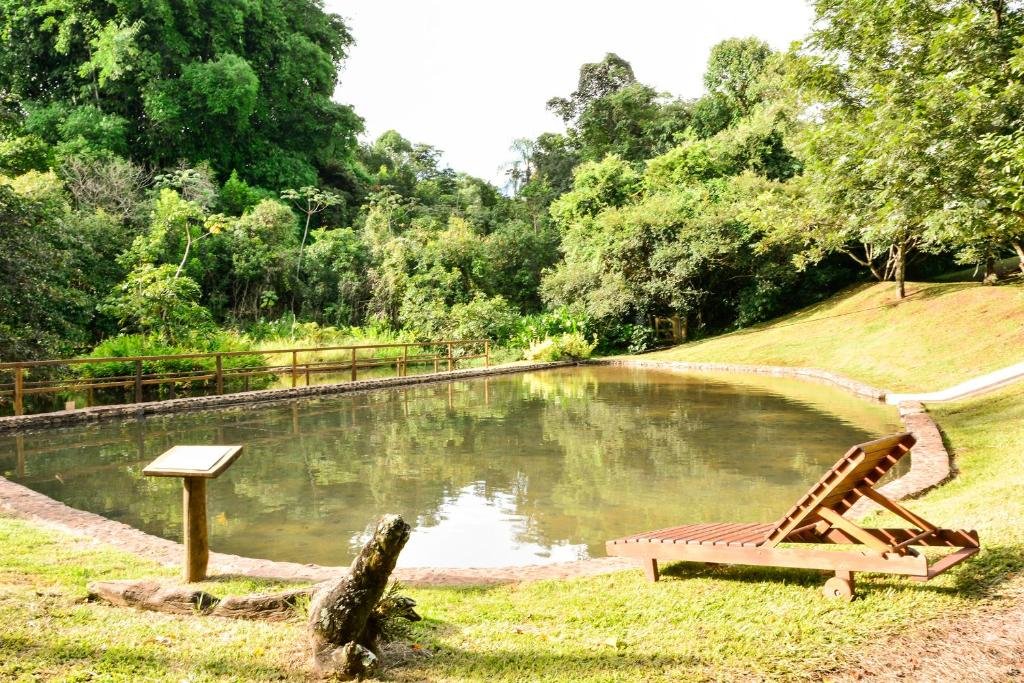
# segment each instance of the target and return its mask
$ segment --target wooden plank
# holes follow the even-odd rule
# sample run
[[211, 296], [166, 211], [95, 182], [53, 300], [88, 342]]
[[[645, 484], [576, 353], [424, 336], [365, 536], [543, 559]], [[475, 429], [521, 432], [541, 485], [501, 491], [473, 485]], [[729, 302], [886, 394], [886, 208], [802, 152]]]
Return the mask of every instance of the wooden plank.
[[[920, 539], [913, 544], [924, 547], [978, 547], [977, 532], [960, 530], [937, 529], [932, 536]], [[832, 528], [822, 534], [804, 533], [794, 537], [787, 537], [786, 542], [822, 543], [843, 544], [860, 544], [859, 540], [841, 530]], [[884, 529], [870, 528], [861, 528], [864, 532], [875, 535], [880, 541], [891, 544], [897, 544], [913, 536], [916, 531], [911, 529], [889, 528]]]
[[912, 576], [927, 576], [928, 569], [924, 557], [866, 555], [859, 551], [850, 552], [795, 548], [719, 546], [680, 544], [638, 543], [621, 544], [607, 543], [606, 550], [609, 555], [642, 559], [647, 558], [698, 562], [813, 569], [833, 571], [867, 571]]
[[206, 577], [209, 554], [206, 495], [206, 479], [199, 477], [184, 477], [183, 482], [183, 542], [185, 549], [185, 581], [190, 582], [203, 581]]
[[981, 549], [976, 547], [962, 549], [949, 554], [936, 561], [929, 569], [925, 577], [913, 577], [915, 581], [927, 581], [932, 579], [975, 554]]
[[842, 530], [865, 545], [880, 552], [890, 552], [894, 550], [890, 545], [877, 538], [830, 508], [822, 508], [816, 511], [816, 513], [834, 526]]
[[143, 402], [142, 373], [142, 362], [139, 360], [135, 360], [135, 372], [134, 387], [135, 385], [134, 398], [135, 402], [139, 403]]
[[890, 512], [913, 524], [926, 531], [935, 529], [936, 527], [911, 511], [880, 493], [870, 488], [862, 488], [857, 490], [864, 496], [868, 498]]
[[14, 415], [19, 416], [23, 415], [24, 411], [24, 403], [23, 399], [24, 391], [24, 368], [20, 366], [13, 367], [14, 377], [14, 390], [13, 407]]
[[657, 582], [659, 578], [658, 560], [651, 558], [643, 558], [640, 562], [646, 577], [653, 582]]
[[734, 525], [726, 523], [714, 524], [707, 528], [691, 535], [684, 540], [689, 544], [700, 543], [707, 540], [713, 540], [722, 534], [731, 530]]
[[104, 363], [118, 363], [138, 361], [152, 361], [213, 358], [218, 353], [225, 357], [248, 356], [260, 356], [265, 358], [269, 356], [298, 352], [317, 352], [356, 349], [370, 349], [399, 348], [405, 345], [420, 347], [442, 346], [448, 344], [468, 347], [485, 343], [486, 339], [469, 339], [467, 340], [441, 340], [425, 342], [401, 342], [386, 344], [343, 345], [308, 348], [263, 350], [256, 351], [250, 350], [235, 351], [119, 357], [83, 357], [67, 359], [55, 359], [36, 361], [0, 362], [0, 370], [9, 370], [20, 366], [25, 368], [63, 366]]
[[621, 540], [627, 541], [642, 540], [664, 540], [666, 539], [673, 540], [681, 538], [685, 539], [697, 531], [705, 529], [711, 526], [711, 524], [693, 524], [672, 527], [636, 534]]
[[158, 457], [143, 470], [145, 476], [174, 476], [200, 478], [216, 478], [241, 454], [243, 447], [239, 445], [193, 446], [179, 446], [170, 449]]

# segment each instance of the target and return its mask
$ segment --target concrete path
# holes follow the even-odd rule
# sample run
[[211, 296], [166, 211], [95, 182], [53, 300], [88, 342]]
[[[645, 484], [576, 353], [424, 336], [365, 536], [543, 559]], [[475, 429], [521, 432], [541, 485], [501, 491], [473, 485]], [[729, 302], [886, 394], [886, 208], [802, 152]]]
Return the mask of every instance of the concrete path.
[[925, 393], [887, 393], [886, 402], [891, 405], [896, 405], [909, 401], [927, 403], [953, 401], [996, 389], [1024, 379], [1024, 362], [984, 375], [976, 377], [944, 390]]

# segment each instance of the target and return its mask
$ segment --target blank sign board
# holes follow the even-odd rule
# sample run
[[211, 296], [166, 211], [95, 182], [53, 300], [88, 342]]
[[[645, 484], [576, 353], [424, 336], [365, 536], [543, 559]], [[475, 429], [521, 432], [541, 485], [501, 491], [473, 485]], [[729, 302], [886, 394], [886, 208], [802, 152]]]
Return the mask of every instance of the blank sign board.
[[196, 446], [180, 445], [172, 448], [158, 457], [143, 470], [144, 474], [150, 476], [164, 476], [214, 478], [220, 475], [241, 453], [242, 446], [238, 445]]

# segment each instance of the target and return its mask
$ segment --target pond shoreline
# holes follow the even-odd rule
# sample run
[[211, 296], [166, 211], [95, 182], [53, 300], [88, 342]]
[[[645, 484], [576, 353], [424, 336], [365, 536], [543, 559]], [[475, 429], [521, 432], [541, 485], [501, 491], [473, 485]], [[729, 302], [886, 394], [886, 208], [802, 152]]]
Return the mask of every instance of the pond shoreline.
[[28, 415], [0, 417], [0, 434], [19, 433], [36, 430], [129, 418], [141, 419], [148, 416], [286, 401], [302, 398], [364, 393], [385, 389], [398, 388], [473, 378], [526, 372], [579, 365], [579, 361], [560, 361], [555, 362], [511, 364], [388, 378], [359, 380], [348, 382], [279, 389], [266, 389], [220, 395], [179, 398], [138, 403], [109, 405]]
[[[125, 550], [167, 566], [180, 566], [183, 550], [182, 544], [149, 534], [125, 524], [69, 506], [0, 476], [0, 512], [27, 519], [43, 526]], [[483, 585], [537, 580], [571, 578], [614, 572], [634, 567], [631, 561], [620, 558], [593, 558], [568, 562], [491, 568], [446, 568], [430, 567], [404, 568], [396, 571], [396, 577], [410, 585], [424, 586]], [[890, 498], [897, 499], [918, 495], [946, 481], [951, 475], [951, 462], [937, 425], [919, 402], [900, 403], [899, 414], [905, 428], [917, 437], [909, 472], [880, 489]], [[240, 399], [221, 404], [198, 403], [195, 399], [177, 399], [192, 402], [190, 410], [275, 400], [358, 392], [475, 377], [583, 364], [564, 362], [490, 368], [385, 380], [368, 380], [356, 383], [249, 393], [274, 394], [254, 401], [242, 394], [212, 397], [216, 399]], [[211, 552], [210, 565], [212, 572], [293, 581], [322, 581], [343, 574], [347, 568], [283, 562]], [[804, 369], [762, 366], [761, 374], [775, 374], [835, 384], [867, 400], [876, 400], [880, 391], [834, 374]], [[584, 364], [616, 365], [687, 371], [719, 371], [751, 367], [664, 361], [598, 359]], [[852, 510], [851, 517], [862, 518], [878, 506], [863, 499]], [[116, 406], [132, 409], [114, 416], [133, 415], [146, 406]], [[150, 414], [178, 412], [174, 410], [154, 410]]]

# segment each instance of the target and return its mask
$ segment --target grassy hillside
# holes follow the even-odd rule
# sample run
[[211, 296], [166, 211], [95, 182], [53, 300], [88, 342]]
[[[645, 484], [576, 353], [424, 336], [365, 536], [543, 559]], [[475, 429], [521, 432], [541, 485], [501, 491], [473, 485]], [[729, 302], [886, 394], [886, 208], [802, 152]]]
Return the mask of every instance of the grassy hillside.
[[892, 283], [858, 286], [814, 306], [764, 324], [643, 356], [648, 359], [805, 366], [835, 371], [886, 389], [900, 391], [928, 391], [941, 389], [981, 374], [1024, 361], [1024, 282], [993, 287], [961, 282], [957, 283], [909, 283], [907, 299], [896, 302]]

